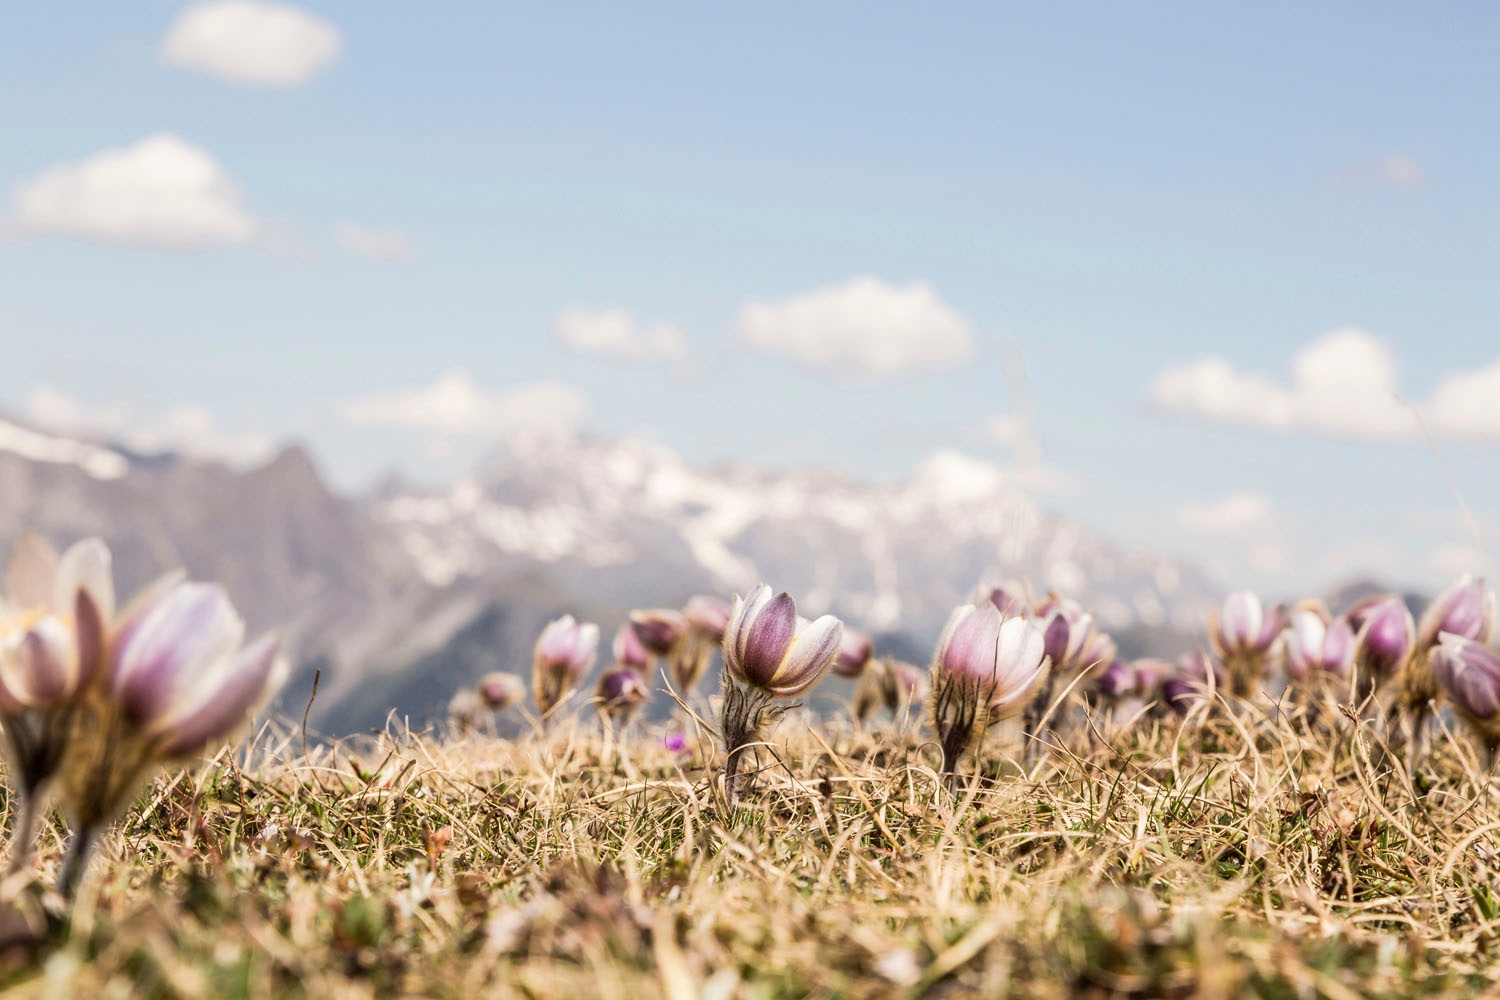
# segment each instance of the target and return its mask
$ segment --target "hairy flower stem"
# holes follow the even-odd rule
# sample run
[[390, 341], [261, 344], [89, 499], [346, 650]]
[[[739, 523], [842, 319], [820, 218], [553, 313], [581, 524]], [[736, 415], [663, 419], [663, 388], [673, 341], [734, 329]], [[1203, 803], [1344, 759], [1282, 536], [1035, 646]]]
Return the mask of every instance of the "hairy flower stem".
[[732, 814], [737, 802], [742, 758], [751, 745], [763, 739], [766, 726], [786, 710], [772, 708], [770, 694], [763, 689], [746, 686], [734, 680], [726, 670], [723, 675], [723, 704], [721, 712], [721, 733], [726, 756], [724, 768], [724, 791], [727, 807]]
[[78, 755], [62, 775], [62, 797], [74, 831], [59, 878], [58, 888], [64, 897], [71, 899], [80, 883], [99, 838], [114, 819], [130, 802], [158, 760], [159, 747], [132, 730], [120, 715], [110, 707], [95, 703], [81, 713], [74, 731]]
[[988, 714], [980, 684], [974, 679], [940, 673], [934, 680], [932, 700], [932, 720], [943, 755], [942, 771], [946, 774], [956, 774], [963, 754], [987, 726]]
[[33, 709], [6, 718], [4, 728], [5, 748], [20, 808], [12, 835], [10, 858], [5, 872], [9, 874], [22, 870], [31, 860], [37, 829], [45, 810], [46, 794], [59, 770], [68, 745], [72, 715], [70, 707], [45, 711]]

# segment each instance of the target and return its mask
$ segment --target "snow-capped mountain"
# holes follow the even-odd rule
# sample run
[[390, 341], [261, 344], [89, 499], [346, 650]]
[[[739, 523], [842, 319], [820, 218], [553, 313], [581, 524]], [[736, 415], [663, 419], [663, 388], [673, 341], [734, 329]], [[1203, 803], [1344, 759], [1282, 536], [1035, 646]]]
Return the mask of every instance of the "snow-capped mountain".
[[332, 495], [304, 450], [292, 447], [248, 471], [177, 455], [142, 455], [110, 443], [75, 440], [0, 419], [0, 545], [9, 545], [28, 526], [63, 544], [83, 535], [101, 534], [115, 550], [121, 586], [128, 591], [175, 565], [227, 585], [252, 629], [278, 628], [299, 668], [284, 700], [288, 708], [306, 701], [314, 668], [323, 672], [313, 716], [332, 732], [379, 723], [392, 707], [417, 719], [438, 709], [456, 687], [493, 668], [526, 669], [531, 641], [544, 620], [567, 609], [613, 628], [631, 607], [676, 604], [695, 592], [733, 593], [763, 579], [794, 593], [807, 613], [833, 612], [916, 650], [929, 645], [951, 606], [971, 596], [977, 583], [1019, 577], [1075, 595], [1113, 627], [1197, 628], [1218, 588], [1198, 571], [1157, 556], [1126, 551], [1038, 508], [1000, 467], [955, 453], [937, 453], [901, 483], [864, 483], [832, 472], [774, 472], [741, 465], [699, 470], [662, 446], [626, 441], [518, 441], [482, 469], [441, 491], [423, 492], [393, 482], [368, 499]]

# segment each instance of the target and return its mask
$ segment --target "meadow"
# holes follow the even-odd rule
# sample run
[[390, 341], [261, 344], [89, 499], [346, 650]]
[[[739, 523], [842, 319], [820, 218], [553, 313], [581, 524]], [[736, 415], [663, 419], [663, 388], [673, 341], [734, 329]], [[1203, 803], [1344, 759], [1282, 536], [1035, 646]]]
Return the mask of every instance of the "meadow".
[[6, 996], [109, 997], [876, 997], [1354, 997], [1489, 993], [1500, 987], [1493, 939], [1500, 913], [1494, 870], [1500, 811], [1476, 750], [1444, 720], [1419, 771], [1383, 750], [1379, 730], [1349, 711], [1309, 710], [1260, 694], [1242, 701], [1204, 700], [1182, 718], [1162, 712], [1125, 728], [1095, 713], [1053, 742], [1023, 755], [1013, 726], [995, 730], [975, 769], [941, 775], [939, 750], [913, 718], [865, 729], [789, 714], [757, 753], [735, 810], [727, 811], [717, 777], [724, 758], [704, 721], [674, 753], [653, 729], [615, 740], [591, 715], [508, 740], [478, 732], [404, 732], [309, 747], [296, 723], [261, 729], [245, 748], [154, 780], [106, 837], [71, 909], [52, 890], [62, 852], [62, 826], [45, 827], [35, 867], [6, 881], [0, 964]]

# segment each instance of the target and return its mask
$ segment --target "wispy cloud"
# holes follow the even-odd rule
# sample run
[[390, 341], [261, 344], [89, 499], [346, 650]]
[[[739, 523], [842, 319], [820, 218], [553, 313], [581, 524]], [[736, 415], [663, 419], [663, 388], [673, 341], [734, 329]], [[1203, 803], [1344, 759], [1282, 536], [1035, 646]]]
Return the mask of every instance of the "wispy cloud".
[[403, 230], [393, 227], [370, 226], [348, 221], [342, 221], [336, 224], [334, 231], [335, 241], [347, 252], [367, 259], [388, 262], [407, 260], [416, 256], [416, 246], [414, 240]]
[[588, 399], [581, 390], [561, 382], [544, 381], [515, 386], [493, 393], [481, 389], [466, 372], [455, 370], [445, 374], [429, 385], [351, 400], [342, 405], [339, 412], [345, 422], [357, 425], [398, 427], [457, 436], [498, 439], [517, 433], [535, 432], [573, 434], [589, 415]]
[[1433, 434], [1483, 439], [1500, 439], [1500, 360], [1475, 370], [1452, 374], [1440, 382], [1429, 401], [1407, 404], [1398, 395], [1396, 358], [1386, 342], [1357, 328], [1340, 328], [1315, 339], [1292, 358], [1290, 378], [1282, 379], [1238, 369], [1225, 359], [1210, 357], [1165, 370], [1155, 380], [1147, 393], [1147, 405], [1156, 412], [1229, 425], [1366, 440], [1418, 439], [1424, 426]]
[[160, 59], [168, 65], [200, 72], [240, 85], [277, 88], [298, 87], [335, 62], [343, 50], [343, 38], [336, 25], [299, 7], [256, 0], [216, 0], [185, 7], [172, 23], [161, 45]]
[[772, 302], [752, 301], [742, 306], [733, 329], [737, 340], [753, 349], [783, 358], [812, 371], [848, 378], [885, 378], [909, 372], [951, 368], [975, 354], [975, 336], [967, 320], [939, 298], [932, 285], [920, 281], [897, 287], [871, 277], [858, 277], [843, 284]]
[[553, 336], [562, 345], [575, 352], [605, 356], [621, 360], [684, 364], [689, 354], [687, 340], [681, 329], [666, 323], [642, 324], [622, 308], [597, 310], [574, 308], [561, 313], [553, 324]]

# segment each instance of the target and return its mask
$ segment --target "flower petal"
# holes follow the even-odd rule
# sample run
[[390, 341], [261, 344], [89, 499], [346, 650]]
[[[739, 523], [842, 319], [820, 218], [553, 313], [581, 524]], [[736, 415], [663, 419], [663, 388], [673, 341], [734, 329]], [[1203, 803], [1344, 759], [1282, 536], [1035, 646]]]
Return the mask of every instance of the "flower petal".
[[116, 600], [112, 574], [112, 556], [107, 546], [99, 538], [89, 538], [74, 544], [61, 557], [55, 578], [52, 606], [59, 609], [73, 608], [78, 590], [83, 589], [89, 592], [104, 622], [114, 618]]
[[768, 686], [778, 697], [794, 697], [812, 688], [829, 667], [837, 653], [843, 632], [844, 625], [835, 616], [825, 615], [812, 622], [804, 622], [797, 628], [790, 648]]
[[198, 752], [214, 741], [225, 737], [242, 723], [255, 706], [269, 693], [277, 674], [279, 645], [276, 635], [266, 635], [241, 651], [215, 679], [215, 683], [203, 687], [193, 700], [171, 716], [162, 718], [154, 729], [165, 738], [163, 753], [169, 756], [181, 756]]
[[3, 587], [6, 600], [22, 609], [48, 607], [52, 599], [58, 566], [57, 552], [40, 536], [28, 530], [21, 537], [15, 547], [5, 574]]

